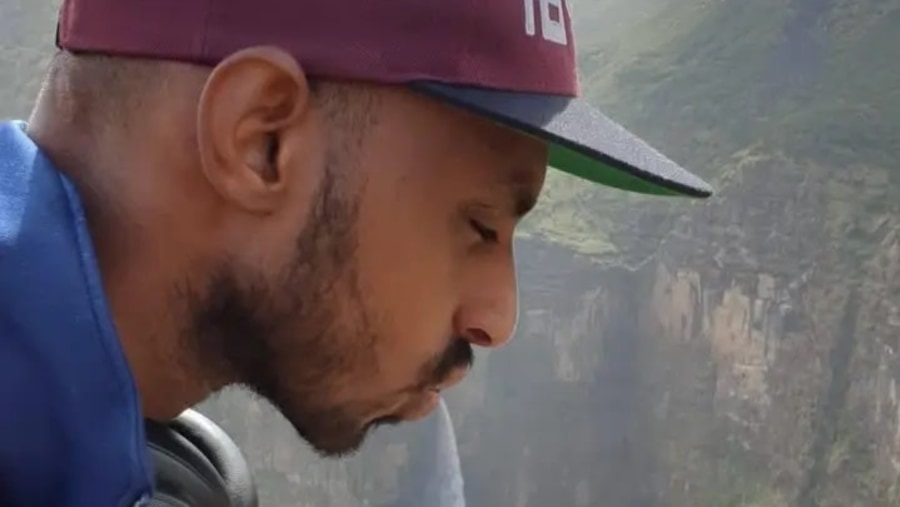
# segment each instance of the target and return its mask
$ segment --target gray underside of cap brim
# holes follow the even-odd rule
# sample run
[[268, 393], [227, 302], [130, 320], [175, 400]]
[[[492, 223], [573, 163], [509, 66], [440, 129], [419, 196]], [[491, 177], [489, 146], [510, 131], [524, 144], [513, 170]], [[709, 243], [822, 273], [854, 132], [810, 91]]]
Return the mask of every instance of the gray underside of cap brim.
[[487, 116], [503, 124], [547, 141], [550, 146], [548, 164], [552, 167], [596, 183], [637, 193], [705, 198], [713, 193], [709, 184], [669, 159], [586, 102], [577, 98], [533, 93], [510, 92], [430, 82], [417, 82], [410, 85], [416, 90], [470, 111]]

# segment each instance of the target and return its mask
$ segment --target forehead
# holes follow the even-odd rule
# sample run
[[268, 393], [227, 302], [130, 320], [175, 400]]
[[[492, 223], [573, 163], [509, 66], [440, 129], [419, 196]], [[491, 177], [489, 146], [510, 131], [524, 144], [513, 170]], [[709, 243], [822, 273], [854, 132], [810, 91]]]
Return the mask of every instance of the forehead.
[[389, 170], [384, 165], [404, 178], [441, 180], [443, 185], [481, 187], [486, 191], [512, 187], [536, 194], [542, 186], [546, 169], [548, 149], [545, 142], [471, 113], [464, 111], [404, 88], [386, 88], [379, 101], [376, 121], [365, 144], [369, 164], [381, 171]]

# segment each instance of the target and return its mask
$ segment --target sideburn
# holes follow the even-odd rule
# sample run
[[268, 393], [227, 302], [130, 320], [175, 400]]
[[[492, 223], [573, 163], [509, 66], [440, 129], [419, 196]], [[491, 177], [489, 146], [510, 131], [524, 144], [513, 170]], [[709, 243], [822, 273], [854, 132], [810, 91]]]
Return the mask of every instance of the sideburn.
[[[267, 275], [255, 267], [239, 265], [231, 259], [223, 259], [212, 273], [202, 293], [193, 292], [186, 294], [190, 327], [185, 339], [219, 388], [234, 384], [243, 385], [271, 402], [292, 418], [292, 413], [309, 411], [323, 400], [309, 399], [324, 396], [322, 388], [355, 364], [354, 351], [343, 349], [334, 313], [335, 289], [350, 289], [352, 294], [339, 294], [361, 304], [355, 267], [357, 204], [330, 171], [326, 171], [306, 226], [296, 239], [296, 256], [276, 275]], [[354, 333], [367, 334], [366, 322], [359, 322], [363, 329], [353, 329]]]

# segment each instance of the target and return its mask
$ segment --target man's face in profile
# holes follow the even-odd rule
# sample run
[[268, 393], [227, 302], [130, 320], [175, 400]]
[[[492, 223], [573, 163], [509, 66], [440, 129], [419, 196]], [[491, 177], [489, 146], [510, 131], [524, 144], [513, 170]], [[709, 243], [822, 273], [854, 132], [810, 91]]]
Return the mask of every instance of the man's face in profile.
[[[532, 207], [543, 184], [547, 157], [545, 143], [399, 88], [345, 84], [325, 86], [308, 96], [309, 106], [267, 138], [271, 180], [284, 187], [284, 200], [251, 218], [224, 213], [219, 237], [243, 239], [223, 244], [221, 255], [207, 268], [209, 276], [186, 283], [177, 291], [189, 325], [184, 338], [224, 374], [271, 400], [310, 444], [322, 454], [335, 455], [356, 450], [371, 427], [383, 423], [422, 418], [436, 407], [439, 392], [460, 380], [473, 360], [472, 345], [492, 347], [505, 343], [513, 333], [518, 308], [512, 234], [521, 216]], [[239, 131], [216, 140], [216, 130], [236, 132], [226, 127], [209, 128], [209, 139], [199, 139], [201, 150], [240, 151], [241, 147], [219, 149], [242, 135]]]

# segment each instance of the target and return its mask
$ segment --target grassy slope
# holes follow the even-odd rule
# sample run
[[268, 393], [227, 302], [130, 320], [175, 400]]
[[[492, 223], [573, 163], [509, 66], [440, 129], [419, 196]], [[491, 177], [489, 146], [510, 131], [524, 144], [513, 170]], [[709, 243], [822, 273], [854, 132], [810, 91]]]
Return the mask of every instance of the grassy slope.
[[[638, 0], [582, 0], [574, 5], [583, 95], [609, 115], [643, 136], [648, 130], [634, 124], [645, 113], [656, 113], [659, 109], [648, 105], [635, 92], [652, 93], [658, 89], [670, 89], [660, 79], [663, 68], [653, 70], [654, 62], [673, 55], [667, 50], [706, 19], [711, 0]], [[606, 260], [621, 258], [620, 246], [612, 237], [622, 225], [617, 220], [621, 212], [646, 203], [681, 206], [691, 205], [683, 200], [673, 200], [665, 203], [660, 199], [633, 195], [589, 184], [552, 170], [548, 175], [547, 188], [538, 209], [523, 226], [523, 235], [536, 235], [565, 245], [578, 252]], [[666, 150], [668, 154], [683, 164], [689, 163]], [[640, 90], [635, 90], [629, 80], [638, 81]], [[668, 147], [679, 145], [679, 141], [673, 138]], [[663, 148], [667, 147], [651, 137], [654, 144]]]

